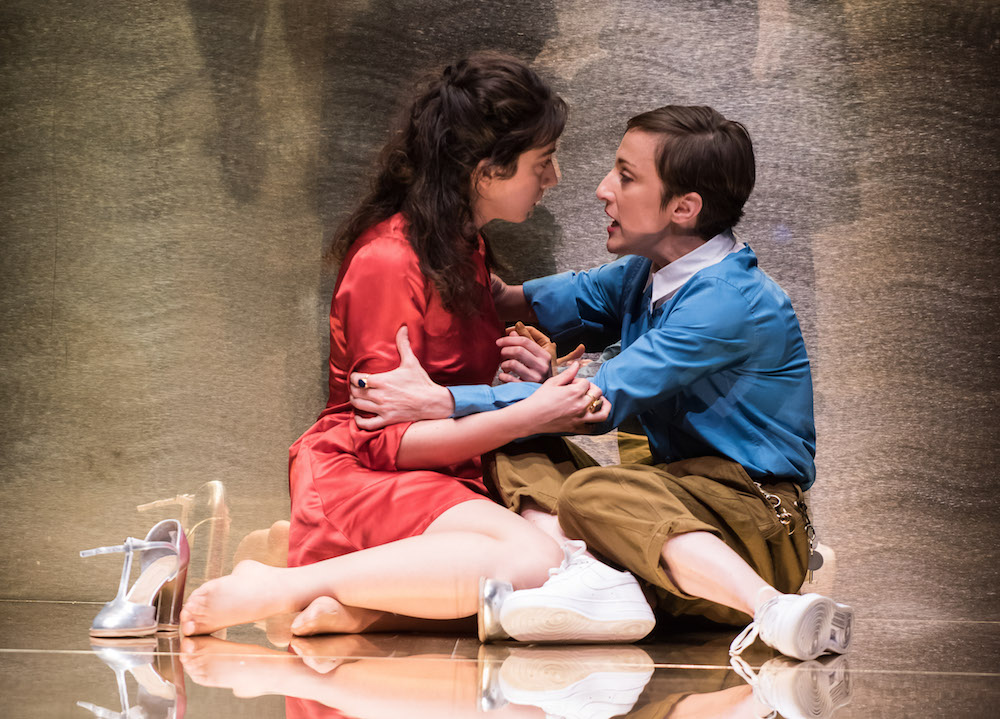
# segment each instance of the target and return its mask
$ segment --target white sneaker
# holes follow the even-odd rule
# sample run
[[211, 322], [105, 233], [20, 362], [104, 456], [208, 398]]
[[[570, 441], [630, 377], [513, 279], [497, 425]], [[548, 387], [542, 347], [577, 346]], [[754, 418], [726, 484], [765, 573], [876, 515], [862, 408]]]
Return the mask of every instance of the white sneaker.
[[565, 559], [560, 567], [549, 570], [550, 578], [539, 588], [516, 591], [505, 597], [499, 611], [499, 623], [512, 638], [523, 641], [566, 642], [630, 642], [640, 639], [650, 632], [655, 624], [655, 618], [635, 577], [630, 572], [620, 572], [586, 555], [586, 545], [579, 541], [571, 541], [564, 544]]
[[758, 701], [787, 719], [825, 719], [833, 716], [836, 711], [850, 702], [852, 690], [847, 657], [838, 656], [802, 662], [785, 657], [776, 657], [763, 664], [756, 674], [740, 657], [732, 657], [731, 662], [734, 670], [753, 688], [754, 696]]
[[788, 656], [801, 660], [811, 660], [827, 652], [843, 653], [847, 651], [851, 639], [853, 620], [853, 610], [850, 606], [838, 603], [819, 594], [780, 594], [760, 604], [754, 619], [733, 641], [730, 648], [730, 656], [737, 656], [758, 637], [767, 645]]
[[541, 708], [547, 716], [565, 719], [608, 719], [630, 712], [654, 672], [654, 663], [647, 653], [637, 646], [611, 647], [522, 647], [513, 649], [500, 668], [497, 680], [500, 691], [508, 703]]

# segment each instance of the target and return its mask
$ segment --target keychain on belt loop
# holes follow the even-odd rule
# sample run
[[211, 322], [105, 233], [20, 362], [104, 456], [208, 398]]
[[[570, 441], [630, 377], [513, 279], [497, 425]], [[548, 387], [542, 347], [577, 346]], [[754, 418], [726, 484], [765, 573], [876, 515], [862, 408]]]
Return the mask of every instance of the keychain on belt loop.
[[[795, 502], [802, 512], [804, 524], [804, 530], [808, 539], [809, 553], [807, 567], [806, 581], [811, 582], [815, 571], [821, 568], [824, 562], [823, 557], [817, 550], [816, 531], [809, 517], [807, 505], [804, 499], [800, 499]], [[763, 487], [758, 481], [753, 482], [776, 512], [779, 522], [788, 528], [790, 537], [795, 529], [791, 525], [793, 518], [784, 507], [781, 497], [767, 491]]]

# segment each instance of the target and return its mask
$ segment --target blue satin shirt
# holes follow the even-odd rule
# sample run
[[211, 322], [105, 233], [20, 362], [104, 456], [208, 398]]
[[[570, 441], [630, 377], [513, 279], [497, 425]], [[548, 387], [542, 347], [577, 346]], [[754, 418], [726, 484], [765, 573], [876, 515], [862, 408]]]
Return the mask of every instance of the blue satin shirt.
[[[605, 432], [633, 415], [642, 425], [657, 461], [667, 462], [704, 455], [724, 456], [741, 464], [757, 481], [794, 481], [806, 489], [815, 481], [815, 435], [810, 367], [797, 318], [785, 292], [757, 266], [757, 258], [748, 246], [695, 273], [672, 297], [651, 311], [647, 283], [652, 262], [644, 257], [628, 256], [585, 272], [567, 272], [527, 282], [523, 289], [542, 326], [556, 341], [584, 342], [591, 351], [621, 340], [622, 352], [602, 365], [593, 380], [613, 406]], [[511, 383], [493, 387], [480, 385], [450, 387], [458, 416], [497, 409], [531, 395], [537, 383]]]

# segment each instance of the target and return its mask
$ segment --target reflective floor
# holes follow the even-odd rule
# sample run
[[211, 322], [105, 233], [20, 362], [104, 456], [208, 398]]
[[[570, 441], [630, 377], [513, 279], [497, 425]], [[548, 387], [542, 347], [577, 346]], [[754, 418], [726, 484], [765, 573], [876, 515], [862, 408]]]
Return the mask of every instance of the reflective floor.
[[100, 716], [167, 717], [419, 717], [523, 717], [580, 719], [693, 717], [764, 717], [774, 708], [784, 717], [994, 717], [1000, 702], [1000, 627], [995, 623], [941, 623], [905, 620], [859, 620], [852, 653], [803, 663], [777, 657], [759, 642], [744, 653], [748, 668], [736, 672], [729, 664], [728, 647], [735, 631], [658, 628], [658, 634], [636, 645], [602, 646], [481, 645], [471, 637], [373, 634], [291, 638], [288, 616], [230, 629], [218, 636], [183, 638], [171, 634], [145, 640], [90, 640], [86, 631], [98, 605], [4, 602], [0, 604], [0, 707], [6, 717]]
[[[995, 0], [152, 0], [4, 0], [0, 13], [0, 716], [165, 716], [238, 716], [429, 717], [520, 714], [533, 717], [744, 717], [767, 713], [727, 661], [732, 632], [663, 627], [651, 641], [629, 648], [481, 648], [472, 638], [343, 637], [287, 643], [280, 628], [239, 627], [222, 639], [91, 649], [86, 627], [118, 583], [119, 561], [78, 558], [79, 550], [141, 536], [160, 518], [178, 517], [192, 536], [191, 586], [232, 567], [237, 558], [270, 554], [267, 527], [288, 516], [287, 447], [312, 423], [325, 402], [326, 320], [334, 276], [321, 265], [322, 248], [356, 198], [397, 107], [421, 74], [480, 47], [513, 52], [551, 80], [572, 108], [559, 153], [564, 179], [524, 225], [488, 228], [511, 281], [607, 262], [603, 209], [594, 196], [629, 116], [666, 103], [707, 104], [746, 124], [754, 140], [759, 177], [738, 232], [794, 301], [810, 355], [816, 392], [818, 478], [809, 500], [822, 542], [836, 549], [837, 569], [816, 581], [857, 610], [856, 645], [846, 661], [788, 669], [758, 645], [747, 656], [761, 697], [788, 717], [1000, 716], [1000, 498], [996, 495], [1000, 453], [1000, 108], [1000, 7]], [[611, 441], [590, 449], [605, 462], [616, 459]]]

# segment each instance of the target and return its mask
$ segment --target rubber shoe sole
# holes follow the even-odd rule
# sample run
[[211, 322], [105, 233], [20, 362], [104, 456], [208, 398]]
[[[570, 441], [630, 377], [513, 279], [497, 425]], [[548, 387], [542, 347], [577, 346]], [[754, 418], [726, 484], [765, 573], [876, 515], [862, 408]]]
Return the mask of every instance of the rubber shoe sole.
[[531, 642], [634, 642], [644, 637], [654, 628], [655, 620], [650, 613], [639, 616], [623, 616], [620, 611], [614, 619], [601, 619], [588, 615], [577, 609], [530, 606], [520, 608], [505, 606], [502, 616], [503, 628], [510, 636], [520, 641]]
[[811, 601], [803, 605], [802, 610], [794, 616], [788, 617], [785, 621], [796, 622], [794, 636], [790, 637], [794, 647], [773, 647], [800, 660], [811, 660], [827, 652], [842, 654], [848, 650], [853, 628], [853, 609], [847, 605], [839, 604], [828, 598], [815, 594], [802, 596], [809, 597]]

